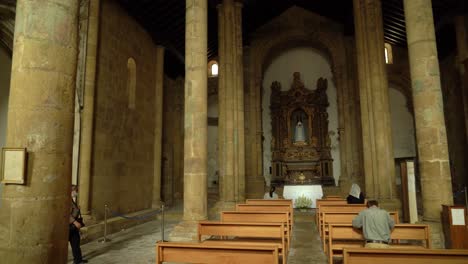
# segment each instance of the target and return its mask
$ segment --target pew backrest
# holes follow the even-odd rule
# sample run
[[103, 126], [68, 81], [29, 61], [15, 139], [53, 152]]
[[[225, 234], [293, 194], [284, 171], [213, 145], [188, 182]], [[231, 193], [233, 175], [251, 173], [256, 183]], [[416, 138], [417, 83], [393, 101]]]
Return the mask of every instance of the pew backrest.
[[282, 223], [245, 223], [227, 222], [205, 221], [200, 221], [198, 225], [198, 238], [199, 242], [202, 240], [202, 236], [211, 236], [234, 237], [266, 238], [272, 238], [281, 239], [284, 245], [285, 235], [285, 231], [284, 233], [285, 225]]
[[285, 223], [286, 236], [289, 240], [290, 236], [289, 213], [287, 212], [261, 212], [243, 211], [245, 212], [239, 211], [225, 211], [221, 213], [221, 222], [245, 222], [258, 223], [256, 222], [265, 223]]
[[157, 257], [156, 262], [158, 264], [165, 262], [190, 263], [197, 263], [216, 264], [221, 263], [244, 264], [267, 264], [271, 263], [278, 264], [279, 254], [277, 246], [252, 246], [230, 245], [217, 245], [215, 244], [205, 245], [198, 243], [158, 242], [156, 248]]
[[293, 207], [290, 205], [268, 205], [248, 204], [237, 204], [236, 206], [236, 210], [239, 211], [244, 211], [265, 212], [272, 212], [276, 211], [283, 212], [288, 212], [290, 216], [290, 226], [294, 226], [294, 216]]
[[316, 222], [318, 227], [319, 222], [319, 218], [320, 210], [321, 206], [326, 204], [333, 205], [346, 205], [347, 203], [348, 202], [344, 199], [317, 199], [316, 202]]
[[246, 202], [246, 204], [250, 204], [267, 205], [289, 205], [293, 206], [293, 200], [291, 199], [247, 199]]
[[[352, 224], [329, 224], [329, 230], [328, 249], [330, 262], [331, 264], [336, 252], [341, 252], [346, 247], [364, 247], [365, 239], [361, 229], [352, 228]], [[419, 248], [431, 248], [430, 233], [429, 226], [420, 224], [396, 224], [390, 236], [391, 240], [405, 240], [420, 241], [424, 244]], [[410, 247], [410, 245], [405, 245], [397, 244], [398, 248], [403, 247]]]
[[352, 204], [338, 205], [330, 204], [332, 205], [324, 204], [323, 206], [322, 204], [318, 212], [317, 220], [317, 224], [319, 232], [320, 235], [322, 232], [323, 214], [325, 213], [329, 213], [333, 212], [338, 213], [345, 212], [354, 213], [358, 213], [363, 210], [367, 209], [366, 205], [362, 204]]
[[354, 248], [345, 248], [343, 252], [343, 264], [372, 264], [376, 263], [393, 264], [420, 264], [424, 263], [437, 264], [444, 264], [448, 263], [455, 264], [468, 264], [468, 250], [458, 250], [436, 249], [391, 249], [374, 249], [364, 248], [360, 249]]

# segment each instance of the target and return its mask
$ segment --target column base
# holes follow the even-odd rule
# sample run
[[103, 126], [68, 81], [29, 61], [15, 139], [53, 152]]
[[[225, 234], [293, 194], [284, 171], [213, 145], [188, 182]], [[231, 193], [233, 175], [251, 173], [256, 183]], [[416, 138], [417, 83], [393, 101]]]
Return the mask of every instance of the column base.
[[437, 249], [445, 249], [445, 240], [444, 236], [442, 223], [440, 222], [428, 221], [424, 220], [416, 223], [419, 224], [425, 224], [429, 225], [430, 231], [431, 241], [432, 247], [430, 248]]
[[235, 211], [235, 208], [236, 202], [218, 201], [209, 211], [209, 219], [212, 220], [220, 220], [220, 213], [223, 211]]
[[198, 241], [198, 221], [181, 221], [180, 223], [175, 226], [169, 235], [169, 241], [180, 242], [194, 242]]

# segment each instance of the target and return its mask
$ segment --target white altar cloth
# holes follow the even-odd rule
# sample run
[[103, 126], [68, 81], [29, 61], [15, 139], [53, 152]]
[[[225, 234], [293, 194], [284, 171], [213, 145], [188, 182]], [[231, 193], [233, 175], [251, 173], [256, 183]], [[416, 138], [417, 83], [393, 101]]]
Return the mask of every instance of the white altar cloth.
[[312, 199], [312, 207], [310, 208], [316, 208], [316, 201], [317, 199], [321, 199], [323, 196], [322, 186], [320, 185], [285, 185], [284, 188], [283, 193], [283, 197], [286, 199], [293, 199], [294, 207], [295, 208], [296, 208], [295, 203], [295, 199], [303, 195], [307, 197]]

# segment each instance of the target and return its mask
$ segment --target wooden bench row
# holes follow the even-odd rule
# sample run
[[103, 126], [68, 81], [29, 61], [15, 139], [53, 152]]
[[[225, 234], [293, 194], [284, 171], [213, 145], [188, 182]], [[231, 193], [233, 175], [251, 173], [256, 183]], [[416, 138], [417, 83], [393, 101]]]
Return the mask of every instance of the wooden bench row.
[[[159, 243], [157, 248], [158, 256], [157, 263], [168, 262], [209, 263], [278, 263], [280, 257], [283, 264], [286, 264], [294, 215], [292, 200], [261, 200], [249, 199], [246, 204], [236, 204], [236, 211], [221, 212], [221, 222], [201, 221], [198, 226], [198, 243]], [[259, 256], [252, 257], [257, 251]], [[230, 253], [222, 256], [226, 252]]]
[[245, 246], [239, 245], [208, 245], [204, 243], [187, 243], [165, 242], [159, 242], [156, 247], [157, 257], [156, 263], [160, 264], [164, 262], [191, 263], [196, 263], [217, 264], [221, 263], [242, 264], [278, 264], [279, 258], [279, 251], [277, 247], [273, 246], [255, 246], [249, 245]]
[[399, 248], [395, 249], [354, 249], [346, 248], [343, 253], [343, 264], [372, 264], [376, 263], [383, 264], [424, 264], [428, 263], [433, 264], [468, 264], [468, 250], [458, 250], [436, 249], [424, 249], [420, 250], [412, 249], [403, 249]]
[[[327, 251], [327, 244], [329, 236], [329, 225], [334, 224], [347, 224], [352, 223], [352, 220], [360, 213], [356, 212], [331, 212], [327, 213], [323, 213], [322, 230], [321, 236], [323, 249], [326, 253]], [[389, 212], [390, 215], [393, 219], [396, 225], [399, 223], [399, 217], [398, 212]]]
[[[361, 229], [352, 228], [352, 224], [330, 224], [329, 228], [328, 251], [329, 263], [333, 264], [333, 258], [337, 256], [343, 256], [343, 248], [363, 248], [365, 244], [365, 239]], [[431, 244], [429, 226], [427, 225], [405, 224], [396, 224], [391, 234], [391, 241], [398, 241], [399, 244], [392, 245], [393, 248], [431, 248]]]

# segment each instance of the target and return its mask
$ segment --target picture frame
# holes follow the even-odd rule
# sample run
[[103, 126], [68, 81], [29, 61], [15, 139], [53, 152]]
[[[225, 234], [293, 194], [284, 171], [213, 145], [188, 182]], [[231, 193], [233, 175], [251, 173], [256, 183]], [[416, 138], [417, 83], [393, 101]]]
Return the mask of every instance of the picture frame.
[[26, 148], [14, 148], [5, 147], [2, 148], [1, 163], [1, 179], [2, 179], [1, 183], [8, 184], [25, 184], [26, 165], [27, 157], [27, 152]]

